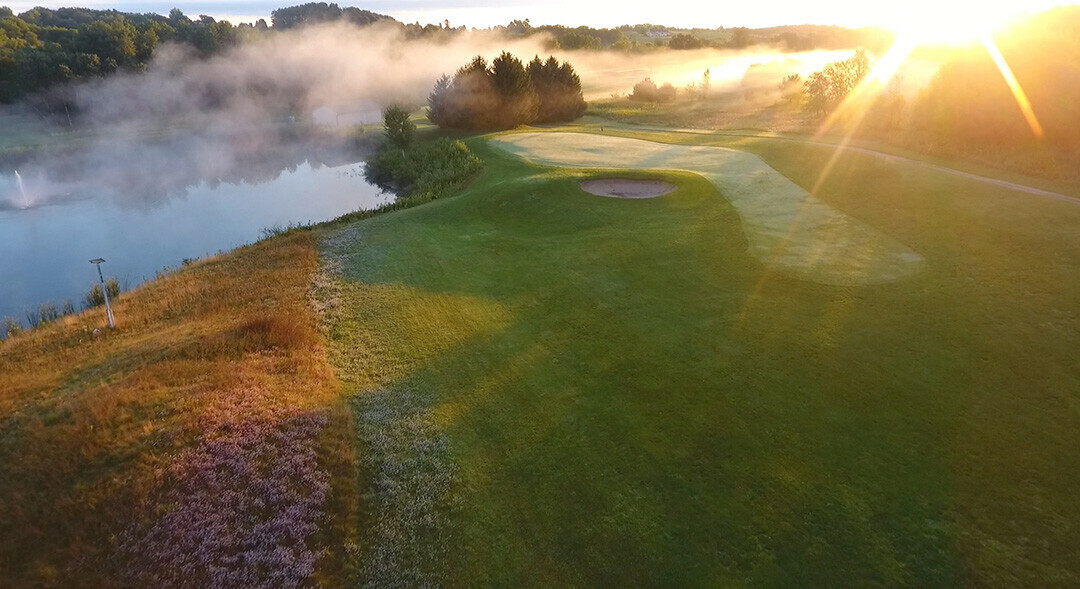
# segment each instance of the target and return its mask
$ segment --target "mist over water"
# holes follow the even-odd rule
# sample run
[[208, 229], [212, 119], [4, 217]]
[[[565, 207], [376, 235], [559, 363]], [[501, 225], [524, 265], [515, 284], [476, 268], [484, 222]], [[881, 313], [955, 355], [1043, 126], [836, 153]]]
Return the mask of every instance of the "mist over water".
[[489, 59], [506, 49], [524, 60], [552, 54], [575, 65], [589, 100], [627, 93], [645, 77], [679, 86], [698, 81], [709, 68], [714, 89], [745, 87], [748, 70], [770, 72], [753, 83], [771, 87], [788, 72], [806, 74], [851, 52], [821, 51], [788, 54], [775, 49], [666, 51], [625, 54], [609, 51], [547, 51], [545, 35], [513, 40], [489, 31], [467, 31], [440, 40], [406, 39], [396, 27], [359, 27], [338, 23], [272, 34], [210, 58], [196, 57], [185, 46], [162, 45], [145, 73], [122, 73], [73, 88], [76, 124], [55, 120], [40, 134], [50, 136], [49, 147], [0, 161], [0, 315], [22, 316], [24, 308], [52, 299], [78, 299], [93, 280], [89, 257], [106, 257], [105, 271], [135, 285], [163, 266], [253, 241], [269, 225], [325, 220], [356, 209], [376, 206], [387, 199], [362, 180], [352, 126], [357, 123], [379, 123], [382, 107], [393, 103], [422, 106], [436, 79], [481, 54]]
[[[186, 258], [197, 258], [258, 240], [262, 228], [329, 219], [357, 209], [372, 208], [389, 201], [390, 197], [363, 180], [363, 165], [355, 163], [329, 167], [305, 162], [281, 171], [275, 180], [259, 183], [201, 183], [187, 187], [182, 198], [171, 198], [151, 206], [133, 206], [124, 201], [98, 196], [71, 197], [60, 203], [39, 205], [24, 209], [0, 210], [0, 291], [0, 314], [24, 319], [24, 310], [49, 300], [71, 299], [76, 305], [98, 276], [87, 260], [101, 256], [108, 261], [101, 267], [107, 276], [118, 276], [124, 284], [132, 287], [151, 277], [164, 266], [177, 266]], [[0, 176], [0, 182], [10, 181], [11, 175]]]

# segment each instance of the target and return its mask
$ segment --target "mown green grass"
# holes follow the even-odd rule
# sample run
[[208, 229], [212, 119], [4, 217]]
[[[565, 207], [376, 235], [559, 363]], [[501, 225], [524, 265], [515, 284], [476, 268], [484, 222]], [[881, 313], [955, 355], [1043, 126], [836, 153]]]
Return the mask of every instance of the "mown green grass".
[[744, 99], [742, 92], [714, 92], [705, 101], [679, 100], [669, 103], [640, 103], [621, 98], [603, 99], [590, 102], [587, 116], [580, 123], [609, 127], [651, 127], [655, 130], [676, 129], [698, 133], [768, 135], [781, 139], [835, 143], [846, 142], [854, 146], [929, 162], [981, 175], [1014, 181], [1045, 189], [1079, 195], [1078, 154], [1075, 147], [1041, 141], [1003, 144], [958, 144], [943, 136], [934, 139], [923, 133], [911, 133], [904, 129], [889, 133], [867, 130], [865, 126], [851, 130], [842, 125], [834, 125], [823, 136], [820, 132], [823, 121], [781, 101], [774, 102], [766, 95], [757, 99]]
[[[797, 149], [808, 142], [836, 146], [846, 143], [848, 146], [900, 157], [992, 179], [1009, 182], [1080, 198], [1080, 184], [1073, 180], [1061, 179], [1055, 180], [1022, 173], [1006, 165], [993, 165], [979, 162], [972, 158], [935, 156], [924, 152], [863, 138], [832, 134], [817, 135], [804, 129], [800, 132], [775, 132], [752, 127], [740, 128], [703, 128], [699, 125], [679, 127], [673, 126], [674, 121], [646, 121], [642, 120], [614, 121], [597, 116], [587, 116], [559, 129], [596, 133], [603, 129], [604, 133], [622, 135], [672, 143], [720, 145], [755, 151], [753, 146], [770, 142], [789, 143], [788, 149]], [[1051, 149], [1044, 145], [1042, 152]]]
[[[817, 196], [912, 247], [927, 259], [926, 270], [914, 279], [886, 285], [840, 288], [799, 281], [767, 270], [748, 256], [738, 215], [712, 186], [694, 174], [641, 172], [677, 184], [680, 190], [660, 199], [630, 201], [592, 196], [579, 190], [581, 179], [605, 174], [535, 167], [475, 140], [470, 146], [488, 162], [484, 176], [462, 196], [357, 222], [344, 249], [340, 315], [328, 333], [339, 377], [356, 390], [396, 389], [427, 398], [454, 460], [454, 492], [443, 500], [450, 527], [439, 537], [448, 585], [564, 586], [719, 585], [782, 586], [1037, 586], [1080, 581], [1080, 505], [1075, 501], [1080, 453], [1080, 371], [1073, 352], [1080, 347], [1080, 244], [1074, 239], [1080, 208], [861, 154], [844, 154]], [[803, 187], [812, 187], [832, 150], [749, 138], [694, 138], [750, 150]]]

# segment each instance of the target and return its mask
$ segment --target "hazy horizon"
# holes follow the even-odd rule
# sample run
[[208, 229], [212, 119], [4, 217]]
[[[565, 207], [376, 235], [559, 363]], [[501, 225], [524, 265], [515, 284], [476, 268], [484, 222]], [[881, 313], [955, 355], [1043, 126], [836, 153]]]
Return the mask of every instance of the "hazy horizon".
[[[891, 7], [851, 0], [834, 0], [810, 4], [788, 0], [762, 0], [755, 3], [710, 9], [689, 0], [671, 0], [660, 11], [654, 3], [640, 2], [580, 4], [565, 0], [497, 2], [493, 0], [372, 0], [364, 2], [337, 2], [342, 6], [353, 6], [392, 16], [401, 22], [440, 23], [448, 19], [452, 25], [485, 28], [527, 18], [535, 25], [553, 25], [606, 27], [647, 23], [682, 28], [750, 27], [755, 28], [789, 25], [836, 25], [848, 27], [877, 26], [888, 27], [897, 20], [910, 21], [912, 14], [925, 14], [929, 19], [936, 12], [949, 19], [967, 6], [976, 14], [986, 9], [984, 2], [935, 2], [931, 0], [914, 0]], [[305, 3], [298, 0], [287, 1], [257, 0], [215, 0], [191, 2], [172, 2], [152, 0], [93, 0], [78, 2], [41, 2], [30, 0], [1, 3], [19, 14], [36, 7], [56, 8], [76, 6], [97, 9], [114, 9], [125, 12], [166, 14], [176, 7], [189, 16], [204, 14], [235, 23], [252, 22], [260, 18], [269, 19], [273, 9]], [[1076, 3], [1062, 0], [1031, 0], [1021, 10], [1028, 13]]]

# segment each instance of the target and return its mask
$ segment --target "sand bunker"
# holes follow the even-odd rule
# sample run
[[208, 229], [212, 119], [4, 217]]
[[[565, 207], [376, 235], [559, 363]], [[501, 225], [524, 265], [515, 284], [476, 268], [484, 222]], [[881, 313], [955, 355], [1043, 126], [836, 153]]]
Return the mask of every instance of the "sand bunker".
[[608, 179], [600, 179], [588, 180], [581, 183], [581, 188], [585, 191], [595, 195], [618, 198], [637, 199], [653, 198], [667, 194], [676, 190], [676, 186], [667, 182], [658, 181], [610, 178]]
[[765, 264], [810, 281], [828, 284], [852, 285], [888, 282], [912, 275], [920, 269], [924, 258], [904, 245], [864, 223], [840, 212], [814, 197], [753, 154], [719, 147], [673, 145], [611, 136], [576, 133], [523, 133], [501, 135], [491, 139], [492, 144], [535, 163], [558, 167], [647, 170], [652, 169], [681, 170], [700, 174], [715, 185], [740, 213], [749, 242], [751, 254]]

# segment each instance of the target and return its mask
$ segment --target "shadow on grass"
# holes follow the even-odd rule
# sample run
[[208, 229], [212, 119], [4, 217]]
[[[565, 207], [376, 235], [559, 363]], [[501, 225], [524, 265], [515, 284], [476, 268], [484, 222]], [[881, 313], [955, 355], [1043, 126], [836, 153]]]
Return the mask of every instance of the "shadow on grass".
[[[581, 173], [489, 160], [489, 171], [466, 196], [370, 221], [338, 247], [338, 264], [350, 289], [391, 289], [404, 299], [396, 308], [423, 308], [425, 297], [452, 295], [508, 309], [513, 320], [498, 329], [472, 329], [473, 335], [432, 351], [427, 337], [448, 326], [399, 330], [403, 322], [437, 319], [391, 314], [392, 336], [417, 359], [403, 370], [379, 371], [379, 351], [348, 367], [386, 376], [380, 398], [422, 399], [441, 434], [447, 437], [456, 475], [449, 493], [437, 492], [439, 508], [448, 514], [445, 533], [403, 538], [397, 550], [447, 554], [445, 578], [463, 584], [605, 585], [796, 584], [950, 585], [959, 575], [950, 510], [950, 471], [941, 454], [966, 381], [946, 359], [931, 359], [919, 347], [937, 334], [914, 335], [933, 324], [929, 314], [904, 328], [912, 314], [878, 314], [876, 305], [905, 300], [927, 285], [915, 282], [899, 287], [831, 287], [806, 283], [769, 273], [748, 257], [738, 218], [704, 181], [687, 175], [668, 175], [682, 190], [647, 202], [611, 201], [580, 192]], [[380, 545], [380, 487], [368, 480], [369, 546]], [[354, 414], [361, 430], [387, 427], [365, 416], [358, 401]], [[331, 346], [360, 352], [364, 346], [331, 338]], [[927, 361], [933, 390], [914, 368]], [[867, 338], [881, 328], [879, 342]]]

